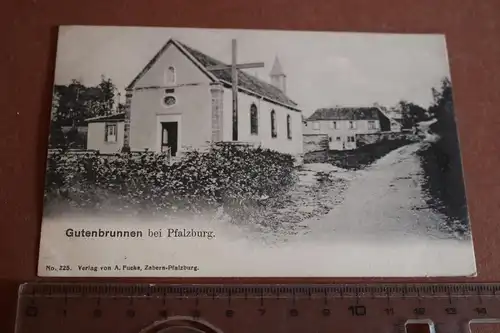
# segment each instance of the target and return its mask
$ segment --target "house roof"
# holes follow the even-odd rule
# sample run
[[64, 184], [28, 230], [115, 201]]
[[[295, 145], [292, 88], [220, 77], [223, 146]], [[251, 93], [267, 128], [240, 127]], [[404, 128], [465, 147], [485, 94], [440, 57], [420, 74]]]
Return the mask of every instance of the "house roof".
[[380, 120], [380, 110], [375, 107], [334, 107], [332, 108], [322, 108], [318, 109], [307, 119], [308, 121], [323, 120]]
[[[231, 68], [226, 69], [208, 70], [207, 67], [226, 64], [191, 47], [174, 39], [170, 39], [151, 60], [139, 74], [138, 74], [127, 88], [132, 89], [137, 82], [154, 64], [166, 50], [171, 43], [176, 46], [205, 73], [208, 77], [214, 81], [218, 81], [230, 87], [232, 86]], [[242, 92], [251, 93], [261, 96], [271, 102], [279, 104], [297, 111], [300, 111], [297, 104], [287, 96], [280, 89], [238, 69], [238, 84], [239, 88]]]
[[389, 110], [385, 107], [376, 105], [375, 107], [379, 109], [381, 115], [382, 115], [388, 119], [392, 120], [396, 120], [395, 119], [391, 114]]
[[85, 121], [89, 123], [96, 122], [103, 122], [110, 121], [117, 122], [124, 121], [125, 119], [125, 113], [116, 113], [114, 114], [90, 118], [85, 119]]

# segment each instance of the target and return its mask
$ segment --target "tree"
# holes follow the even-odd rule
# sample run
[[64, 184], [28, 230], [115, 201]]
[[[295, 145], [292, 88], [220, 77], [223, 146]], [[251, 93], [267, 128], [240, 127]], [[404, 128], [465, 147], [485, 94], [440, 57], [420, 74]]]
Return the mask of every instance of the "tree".
[[429, 111], [432, 115], [437, 116], [438, 112], [443, 111], [446, 107], [450, 107], [453, 103], [452, 88], [450, 79], [448, 77], [444, 77], [441, 81], [441, 85], [439, 89], [433, 88], [432, 87], [432, 91], [434, 102], [429, 109]]
[[413, 119], [414, 124], [428, 119], [427, 110], [424, 108], [414, 103], [410, 103], [409, 105], [411, 118]]
[[407, 129], [414, 127], [412, 125], [409, 107], [409, 103], [405, 100], [401, 100], [398, 104], [397, 108], [399, 109], [401, 115], [402, 121], [402, 128]]
[[59, 114], [60, 94], [54, 89], [53, 94], [51, 108], [51, 124], [49, 134], [49, 147], [53, 148], [57, 148], [61, 147], [65, 145], [65, 137], [60, 124], [61, 115]]
[[54, 89], [53, 94], [51, 108], [51, 121], [56, 122], [60, 119], [59, 111], [59, 107], [61, 95], [55, 90]]
[[401, 100], [397, 105], [398, 106], [394, 109], [398, 109], [401, 115], [402, 121], [402, 128], [407, 129], [415, 128], [419, 122], [427, 119], [427, 110], [420, 106], [414, 103], [405, 100]]
[[73, 80], [63, 91], [61, 98], [61, 103], [63, 108], [60, 112], [64, 120], [64, 125], [66, 126], [70, 125], [73, 127], [75, 127], [82, 123], [86, 117], [85, 110], [86, 112], [85, 103], [85, 94], [86, 88], [79, 80]]
[[95, 116], [101, 116], [108, 115], [113, 113], [115, 102], [115, 95], [116, 87], [110, 78], [107, 78], [102, 74], [100, 83], [97, 87], [100, 91], [99, 106], [98, 110], [99, 114]]
[[430, 114], [438, 120], [433, 126], [432, 129], [439, 134], [446, 135], [450, 135], [456, 131], [456, 126], [454, 116], [453, 96], [451, 82], [448, 77], [444, 77], [441, 81], [441, 85], [438, 89], [434, 88], [433, 89], [434, 104], [430, 106], [429, 111]]
[[[434, 98], [433, 104], [429, 107], [429, 112], [436, 120], [429, 128], [440, 137], [437, 141], [430, 143], [427, 149], [423, 151], [423, 166], [426, 177], [429, 181], [423, 185], [427, 187], [432, 199], [436, 198], [445, 204], [442, 208], [444, 214], [460, 221], [460, 230], [468, 230], [468, 216], [465, 189], [463, 181], [461, 155], [459, 147], [459, 142], [453, 107], [453, 97], [451, 81], [448, 77], [444, 77], [440, 82], [440, 86], [432, 89], [432, 94]], [[456, 230], [458, 224], [454, 221], [452, 225]]]
[[[67, 85], [56, 85], [54, 88], [51, 111], [51, 122], [49, 140], [51, 147], [71, 147], [80, 148], [84, 146], [86, 141], [85, 136], [85, 132], [81, 132], [78, 128], [81, 126], [86, 126], [85, 120], [88, 118], [107, 115], [113, 113], [115, 102], [115, 93], [117, 90], [111, 79], [102, 76], [99, 84], [95, 86], [86, 86], [78, 80], [74, 79]], [[70, 130], [63, 134], [63, 128], [71, 126]]]
[[80, 126], [85, 125], [85, 119], [98, 116], [104, 116], [113, 113], [115, 109], [115, 103], [117, 89], [111, 79], [102, 76], [99, 84], [95, 86], [86, 86], [77, 80], [72, 80], [70, 84], [66, 85], [56, 85], [55, 89], [59, 97], [59, 104], [57, 112], [58, 117], [57, 120], [62, 126]]

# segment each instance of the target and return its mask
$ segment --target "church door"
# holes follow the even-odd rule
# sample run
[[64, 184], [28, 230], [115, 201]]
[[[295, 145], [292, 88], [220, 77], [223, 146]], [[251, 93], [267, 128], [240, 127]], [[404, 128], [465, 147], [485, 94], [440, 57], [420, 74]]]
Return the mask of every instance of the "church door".
[[167, 151], [170, 147], [172, 156], [176, 156], [178, 148], [178, 122], [162, 122], [161, 148], [161, 152]]

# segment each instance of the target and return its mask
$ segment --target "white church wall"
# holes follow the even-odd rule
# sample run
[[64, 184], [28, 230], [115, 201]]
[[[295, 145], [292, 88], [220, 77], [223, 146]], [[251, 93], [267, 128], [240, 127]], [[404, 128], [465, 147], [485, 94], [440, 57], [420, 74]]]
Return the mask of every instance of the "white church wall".
[[[181, 128], [179, 128], [179, 144], [188, 147], [196, 147], [201, 146], [211, 139], [211, 108], [210, 79], [174, 45], [170, 45], [160, 58], [136, 84], [131, 104], [130, 140], [131, 150], [142, 150], [146, 148], [156, 151], [160, 150], [159, 139], [161, 135], [159, 123], [162, 115], [181, 115]], [[175, 82], [170, 82], [165, 78], [169, 67], [175, 68]], [[171, 106], [165, 105], [164, 98], [168, 95], [174, 96], [177, 102]], [[173, 92], [166, 92], [167, 89], [173, 89]], [[179, 146], [180, 151], [184, 147]]]
[[[164, 119], [175, 119], [167, 115], [180, 115], [179, 126], [179, 149], [204, 147], [212, 138], [212, 118], [210, 86], [210, 79], [174, 45], [172, 44], [135, 85], [131, 104], [130, 143], [132, 150], [142, 150], [146, 149], [160, 151], [161, 126], [158, 124]], [[239, 97], [239, 117], [238, 121], [239, 141], [254, 142], [268, 148], [295, 155], [302, 154], [302, 136], [301, 113], [263, 100], [260, 98], [240, 92]], [[225, 88], [223, 98], [223, 132], [222, 136], [224, 141], [232, 141], [232, 90]], [[259, 132], [257, 136], [250, 133], [250, 107], [252, 103], [256, 104], [259, 116]], [[273, 138], [271, 134], [271, 109], [276, 111], [277, 137]], [[164, 102], [167, 88], [175, 90], [167, 94], [174, 96], [177, 101], [174, 105], [167, 106]], [[291, 116], [292, 138], [288, 140], [287, 133], [287, 115]], [[168, 74], [169, 68], [175, 68], [175, 81], [168, 80]]]
[[[264, 147], [285, 153], [296, 155], [302, 154], [303, 149], [302, 138], [302, 134], [301, 113], [266, 101], [261, 98], [249, 95], [241, 92], [238, 97], [238, 107], [239, 111], [238, 120], [238, 137], [239, 141], [250, 142], [260, 144]], [[224, 141], [232, 141], [232, 89], [224, 88]], [[252, 103], [256, 104], [258, 112], [258, 135], [251, 134], [250, 123], [250, 107]], [[271, 134], [271, 112], [273, 109], [276, 113], [277, 137], [273, 138]], [[287, 139], [287, 115], [291, 116], [292, 139]]]
[[[158, 60], [157, 60], [147, 72], [135, 85], [136, 88], [141, 88], [155, 86], [176, 86], [197, 83], [204, 83], [208, 84], [210, 80], [187, 56], [178, 49], [175, 45], [171, 44]], [[173, 67], [175, 70], [175, 84], [168, 83], [166, 75], [169, 67]]]
[[179, 132], [179, 136], [180, 149], [191, 147], [195, 148], [206, 144], [206, 142], [211, 140], [211, 98], [208, 84], [206, 85], [177, 87], [172, 95], [176, 98], [176, 104], [168, 107], [164, 105], [163, 101], [165, 94], [163, 89], [155, 89], [135, 91], [131, 106], [130, 141], [132, 150], [142, 150], [146, 148], [157, 151], [160, 151], [158, 123], [161, 121], [161, 115], [180, 115], [182, 120]]

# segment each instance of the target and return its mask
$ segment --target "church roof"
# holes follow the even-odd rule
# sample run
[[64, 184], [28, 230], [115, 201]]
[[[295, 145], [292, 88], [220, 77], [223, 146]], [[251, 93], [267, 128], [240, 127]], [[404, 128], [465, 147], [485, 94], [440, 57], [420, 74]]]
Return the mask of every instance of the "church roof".
[[[297, 109], [297, 104], [285, 95], [280, 89], [249, 74], [238, 69], [238, 85], [243, 88], [283, 104], [286, 106]], [[205, 54], [182, 43], [177, 41], [183, 47], [199, 62], [205, 67], [220, 65], [225, 65], [224, 63]], [[231, 69], [226, 69], [209, 71], [218, 79], [232, 85]]]
[[285, 74], [282, 67], [280, 62], [277, 56], [276, 58], [270, 73], [271, 76], [276, 76], [285, 75]]
[[[127, 88], [132, 88], [135, 84], [153, 65], [165, 51], [168, 45], [172, 43], [178, 47], [184, 53], [188, 53], [188, 58], [194, 59], [197, 66], [201, 69], [212, 79], [218, 80], [227, 86], [232, 86], [232, 82], [231, 69], [207, 70], [207, 67], [219, 65], [228, 65], [208, 55], [176, 40], [170, 39], [160, 50], [132, 82]], [[249, 74], [241, 70], [238, 70], [238, 85], [242, 92], [261, 96], [270, 101], [298, 111], [300, 111], [297, 104], [287, 96], [280, 89]]]
[[323, 120], [379, 120], [381, 112], [379, 108], [375, 107], [335, 107], [331, 108], [322, 108], [318, 109], [307, 119], [308, 121]]

